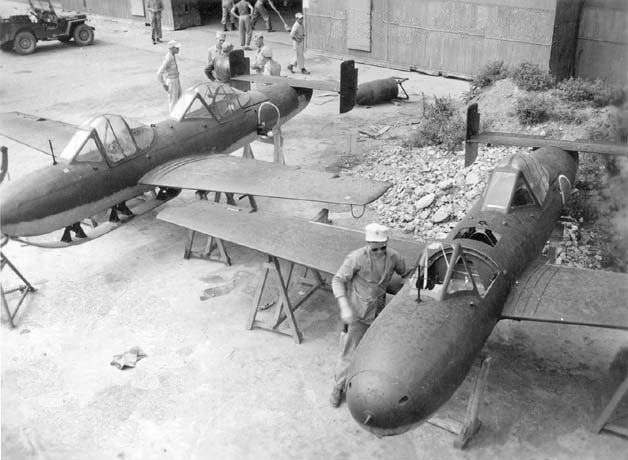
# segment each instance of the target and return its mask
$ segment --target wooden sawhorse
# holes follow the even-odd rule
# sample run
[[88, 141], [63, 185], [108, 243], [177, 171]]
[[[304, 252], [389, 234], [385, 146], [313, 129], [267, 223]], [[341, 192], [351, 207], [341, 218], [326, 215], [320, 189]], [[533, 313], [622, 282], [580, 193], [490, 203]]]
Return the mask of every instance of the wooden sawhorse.
[[[286, 334], [277, 329], [282, 322], [287, 319], [291, 329], [291, 334], [297, 344], [300, 344], [302, 340], [302, 335], [299, 329], [295, 318], [294, 313], [312, 294], [320, 288], [327, 286], [319, 271], [306, 266], [304, 276], [295, 281], [295, 284], [304, 284], [309, 286], [308, 290], [301, 294], [301, 298], [294, 304], [290, 299], [289, 292], [295, 265], [295, 262], [287, 261], [289, 266], [286, 278], [282, 272], [280, 260], [275, 256], [267, 254], [268, 260], [264, 265], [264, 273], [260, 282], [257, 287], [255, 295], [253, 299], [250, 316], [247, 322], [247, 329], [259, 328], [282, 334]], [[279, 298], [276, 302], [276, 309], [274, 321], [270, 324], [262, 323], [256, 319], [258, 311], [260, 310], [260, 301], [266, 289], [270, 272], [274, 272], [277, 276], [279, 284]], [[308, 278], [308, 273], [312, 273], [312, 278]]]
[[618, 364], [617, 372], [612, 372], [612, 364], [609, 372], [608, 385], [609, 388], [615, 388], [603, 409], [592, 425], [590, 430], [594, 433], [600, 433], [603, 429], [628, 438], [628, 414], [615, 414], [615, 418], [612, 421], [611, 418], [618, 408], [620, 404], [628, 394], [628, 362], [628, 350], [623, 350], [616, 356], [615, 360]]
[[[192, 257], [196, 257], [221, 262], [228, 266], [231, 266], [231, 261], [225, 248], [222, 240], [206, 234], [207, 240], [204, 250], [200, 251], [193, 251], [192, 248], [195, 240], [198, 235], [204, 235], [189, 228], [184, 251], [184, 258], [189, 259]], [[217, 249], [219, 250], [219, 256], [215, 257], [212, 257], [212, 252]]]
[[[3, 309], [7, 315], [10, 324], [12, 328], [16, 327], [14, 319], [18, 312], [28, 293], [36, 290], [30, 283], [10, 261], [1, 250], [0, 253], [0, 270], [4, 269], [5, 265], [8, 265], [11, 269], [21, 280], [24, 284], [20, 285], [17, 287], [5, 291], [3, 286], [0, 285], [0, 300]], [[5, 295], [17, 291], [21, 293], [20, 297], [13, 311], [11, 312]]]
[[437, 427], [448, 431], [456, 436], [453, 443], [454, 447], [462, 450], [476, 433], [478, 432], [481, 426], [481, 422], [478, 416], [480, 402], [482, 399], [483, 391], [486, 386], [487, 378], [490, 366], [491, 356], [482, 356], [480, 359], [480, 369], [478, 374], [475, 379], [474, 386], [468, 404], [464, 422], [462, 423], [452, 420], [433, 417], [427, 422]]

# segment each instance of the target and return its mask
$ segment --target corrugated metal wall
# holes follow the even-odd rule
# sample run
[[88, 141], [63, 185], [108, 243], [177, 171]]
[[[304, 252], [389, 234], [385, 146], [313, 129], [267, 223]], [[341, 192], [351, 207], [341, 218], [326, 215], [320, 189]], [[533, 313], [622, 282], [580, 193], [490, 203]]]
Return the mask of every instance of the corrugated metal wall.
[[585, 0], [584, 6], [582, 10], [577, 42], [575, 65], [575, 75], [590, 79], [601, 78], [616, 84], [628, 85], [628, 0]]
[[372, 0], [371, 51], [367, 52], [351, 49], [347, 46], [349, 21], [347, 3], [335, 0], [310, 0], [306, 11], [307, 47], [342, 56], [351, 56], [362, 62], [406, 69], [414, 69], [430, 73], [472, 77], [487, 63], [501, 59], [507, 64], [516, 64], [525, 61], [535, 62], [561, 78], [574, 74], [591, 78], [602, 77], [614, 83], [625, 83], [628, 54], [628, 0], [383, 0]]
[[[351, 54], [365, 61], [405, 68], [412, 68], [426, 72], [466, 76], [474, 75], [484, 63], [500, 59], [509, 64], [527, 59], [549, 69], [549, 64], [557, 0], [473, 0], [457, 1], [435, 0], [372, 0], [372, 48], [370, 53], [351, 50]], [[341, 54], [350, 52], [346, 45], [347, 10], [344, 3], [331, 0], [310, 0], [310, 7], [307, 11], [308, 47]]]
[[[133, 16], [132, 11], [138, 7], [133, 4], [134, 0], [59, 0], [66, 10], [86, 11], [93, 14], [128, 19], [136, 19], [144, 21], [143, 17]], [[162, 15], [162, 26], [167, 29], [178, 29], [196, 25], [200, 25], [200, 18], [198, 6], [198, 0], [163, 0], [164, 9]], [[144, 2], [145, 8], [147, 4], [147, 0], [138, 0]]]

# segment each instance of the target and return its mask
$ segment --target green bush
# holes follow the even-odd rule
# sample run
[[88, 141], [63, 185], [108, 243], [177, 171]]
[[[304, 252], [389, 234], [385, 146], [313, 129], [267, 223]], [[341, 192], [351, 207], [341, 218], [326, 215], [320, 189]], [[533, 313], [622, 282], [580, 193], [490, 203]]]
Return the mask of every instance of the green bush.
[[441, 145], [451, 152], [455, 151], [458, 146], [464, 141], [466, 132], [466, 124], [461, 114], [457, 109], [454, 100], [450, 97], [446, 97], [440, 98], [436, 97], [433, 103], [424, 102], [423, 119], [416, 131], [412, 133], [405, 145], [412, 147], [422, 147], [430, 145]]
[[532, 94], [527, 96], [519, 97], [515, 105], [515, 111], [520, 123], [529, 125], [543, 122], [549, 120], [551, 113], [551, 105], [543, 96]]
[[552, 88], [556, 82], [554, 78], [547, 70], [543, 70], [536, 64], [525, 61], [516, 66], [511, 70], [510, 75], [514, 83], [521, 89], [531, 91], [543, 91]]
[[622, 89], [608, 84], [599, 79], [593, 82], [579, 77], [577, 78], [571, 78], [561, 81], [557, 86], [557, 95], [562, 99], [569, 102], [589, 102], [598, 107], [603, 107], [609, 105], [621, 106], [625, 99], [625, 94]]
[[471, 82], [471, 86], [475, 88], [483, 88], [492, 85], [495, 81], [507, 78], [508, 76], [508, 70], [503, 61], [495, 61], [485, 65]]

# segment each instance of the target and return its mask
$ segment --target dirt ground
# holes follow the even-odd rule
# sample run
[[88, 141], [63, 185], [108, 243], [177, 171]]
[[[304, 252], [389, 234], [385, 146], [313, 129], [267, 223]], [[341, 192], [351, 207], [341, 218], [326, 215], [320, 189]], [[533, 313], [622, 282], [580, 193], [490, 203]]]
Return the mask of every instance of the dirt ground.
[[[610, 361], [627, 340], [624, 333], [572, 327], [501, 323], [485, 346], [493, 361], [480, 414], [484, 426], [463, 452], [453, 447], [453, 435], [428, 424], [400, 436], [378, 439], [357, 426], [344, 406], [332, 410], [328, 402], [336, 353], [338, 317], [332, 294], [321, 290], [296, 313], [305, 341], [297, 346], [289, 337], [244, 328], [264, 256], [253, 251], [228, 244], [232, 267], [201, 259], [182, 259], [185, 231], [155, 219], [155, 211], [91, 243], [62, 250], [44, 250], [11, 243], [2, 249], [38, 290], [28, 296], [17, 317], [18, 327], [12, 330], [2, 319], [2, 459], [322, 459], [585, 459], [626, 458], [627, 440], [610, 434], [592, 434], [588, 428], [599, 412], [599, 397]], [[165, 53], [165, 45], [152, 46], [149, 29], [138, 23], [95, 18], [96, 40], [94, 46], [80, 48], [59, 43], [41, 44], [31, 57], [2, 53], [0, 65], [2, 111], [17, 110], [77, 124], [98, 113], [119, 113], [150, 123], [167, 117], [167, 100], [154, 74]], [[318, 93], [306, 110], [284, 126], [286, 161], [322, 170], [357, 161], [369, 144], [358, 141], [358, 129], [419, 119], [421, 94], [458, 96], [469, 88], [466, 82], [359, 65], [361, 81], [396, 75], [408, 77], [409, 103], [356, 109], [342, 116], [337, 114], [337, 99]], [[174, 38], [183, 44], [179, 61], [184, 88], [202, 79], [207, 46], [212, 45], [216, 23], [183, 31], [165, 31], [165, 41]], [[0, 137], [10, 152], [10, 176], [14, 178], [47, 163], [50, 158]], [[335, 78], [339, 62], [306, 52], [311, 78]], [[311, 217], [319, 210], [315, 204], [261, 200], [260, 207]], [[112, 357], [138, 345], [148, 355], [132, 369], [121, 371], [110, 365]], [[462, 420], [472, 382], [468, 380], [441, 414]], [[292, 53], [286, 32], [268, 35], [267, 41], [284, 67]], [[364, 226], [370, 215], [351, 222], [346, 209], [336, 209], [331, 218], [343, 225]], [[205, 288], [233, 281], [231, 291], [203, 300]], [[254, 145], [256, 156], [269, 159], [272, 154], [267, 145]], [[14, 287], [18, 281], [5, 270], [2, 281], [5, 288]], [[169, 205], [180, 206], [195, 199], [185, 192]], [[23, 8], [22, 4], [4, 1], [0, 12]]]

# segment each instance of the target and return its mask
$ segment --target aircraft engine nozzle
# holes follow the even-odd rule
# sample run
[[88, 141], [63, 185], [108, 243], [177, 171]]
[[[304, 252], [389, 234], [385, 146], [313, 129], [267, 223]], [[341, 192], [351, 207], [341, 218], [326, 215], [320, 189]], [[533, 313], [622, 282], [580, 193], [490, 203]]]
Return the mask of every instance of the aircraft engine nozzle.
[[[348, 407], [354, 419], [365, 429], [379, 437], [400, 434], [416, 426], [416, 416], [411, 416], [414, 412], [412, 396], [404, 384], [400, 381], [380, 371], [363, 371], [353, 376], [348, 383], [346, 393]], [[404, 423], [405, 419], [409, 423]]]

